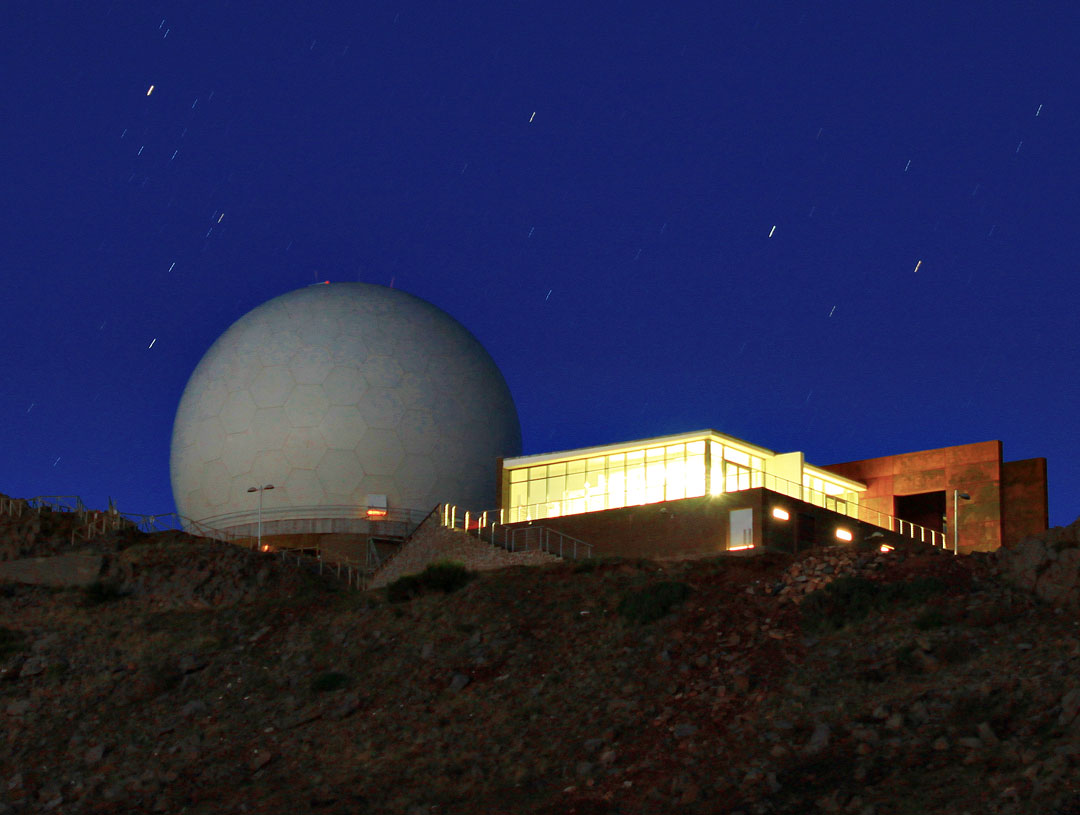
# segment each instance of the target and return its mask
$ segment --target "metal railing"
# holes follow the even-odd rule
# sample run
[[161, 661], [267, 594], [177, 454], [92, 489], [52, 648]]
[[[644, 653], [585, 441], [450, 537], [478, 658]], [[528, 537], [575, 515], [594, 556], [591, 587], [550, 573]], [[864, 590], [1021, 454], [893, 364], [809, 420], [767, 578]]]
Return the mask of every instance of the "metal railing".
[[509, 542], [507, 548], [509, 552], [539, 550], [563, 559], [591, 559], [592, 548], [590, 544], [556, 530], [542, 526], [530, 525], [521, 527], [513, 527], [509, 529]]
[[[263, 508], [261, 515], [262, 532], [263, 536], [294, 534], [324, 534], [335, 533], [358, 534], [384, 534], [405, 538], [429, 515], [424, 511], [399, 508], [371, 507], [351, 505], [300, 506]], [[255, 510], [222, 514], [202, 519], [200, 523], [211, 528], [228, 530], [242, 536], [256, 536], [259, 524], [259, 515]]]
[[[718, 494], [739, 492], [756, 488], [763, 488], [893, 532], [905, 537], [946, 548], [948, 544], [944, 533], [893, 516], [760, 470], [744, 470], [735, 483], [736, 489], [728, 489]], [[444, 512], [443, 525], [470, 530], [502, 525], [536, 521], [595, 511], [658, 503], [676, 498], [667, 498], [656, 501], [631, 501], [608, 507], [607, 495], [535, 503], [479, 513], [460, 512], [456, 507], [447, 506]], [[700, 495], [679, 497], [704, 497]]]
[[[556, 530], [541, 526], [515, 527], [509, 526], [503, 522], [505, 512], [501, 510], [492, 510], [476, 513], [469, 511], [462, 512], [454, 505], [444, 504], [436, 509], [441, 511], [441, 522], [443, 526], [464, 531], [475, 536], [480, 540], [510, 551], [528, 551], [530, 542], [535, 539], [538, 543], [532, 547], [566, 559], [590, 558], [593, 545]], [[523, 530], [535, 530], [530, 538]], [[518, 533], [522, 533], [522, 537], [517, 539]]]

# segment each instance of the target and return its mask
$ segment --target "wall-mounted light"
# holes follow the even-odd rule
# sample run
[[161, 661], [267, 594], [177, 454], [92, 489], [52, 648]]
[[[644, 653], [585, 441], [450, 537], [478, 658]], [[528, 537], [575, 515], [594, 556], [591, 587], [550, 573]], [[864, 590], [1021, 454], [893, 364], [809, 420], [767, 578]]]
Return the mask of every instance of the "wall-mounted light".
[[849, 542], [853, 540], [852, 534], [849, 530], [842, 528], [836, 528], [835, 535], [837, 539]]
[[775, 518], [779, 520], [786, 521], [790, 519], [790, 514], [785, 509], [778, 507], [774, 507], [771, 514]]

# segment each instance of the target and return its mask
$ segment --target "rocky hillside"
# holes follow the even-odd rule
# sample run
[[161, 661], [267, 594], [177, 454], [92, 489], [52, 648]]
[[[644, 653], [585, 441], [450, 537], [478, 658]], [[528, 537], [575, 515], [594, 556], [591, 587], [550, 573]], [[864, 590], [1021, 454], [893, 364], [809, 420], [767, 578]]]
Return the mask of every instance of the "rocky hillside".
[[[357, 593], [270, 557], [172, 533], [148, 536], [126, 530], [101, 543], [104, 580], [70, 590], [0, 583], [0, 812], [525, 813], [973, 813], [1080, 814], [1080, 628], [1076, 613], [1005, 582], [1020, 554], [956, 557], [921, 548], [883, 553], [840, 549], [671, 564], [611, 561], [520, 567], [482, 574], [448, 594], [417, 581], [400, 602], [389, 602], [386, 590]], [[1057, 561], [1078, 544], [1063, 535], [1049, 543]]]

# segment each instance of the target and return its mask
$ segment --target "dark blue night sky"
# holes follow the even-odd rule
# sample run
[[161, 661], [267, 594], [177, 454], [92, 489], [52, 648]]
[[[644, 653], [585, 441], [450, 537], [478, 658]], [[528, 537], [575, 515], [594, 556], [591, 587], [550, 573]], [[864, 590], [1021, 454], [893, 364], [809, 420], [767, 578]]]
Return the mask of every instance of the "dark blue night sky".
[[820, 464], [1000, 438], [1007, 458], [1048, 457], [1051, 524], [1069, 523], [1079, 513], [1080, 469], [1077, 282], [1080, 7], [1054, 3], [1037, 10], [969, 4], [611, 3], [10, 3], [0, 35], [3, 180], [0, 415], [0, 492], [23, 497], [66, 493], [140, 514], [173, 511], [167, 460], [173, 416], [188, 375], [217, 336], [259, 302], [321, 279], [390, 284], [431, 301], [468, 326], [501, 366], [519, 407], [526, 454], [710, 427]]

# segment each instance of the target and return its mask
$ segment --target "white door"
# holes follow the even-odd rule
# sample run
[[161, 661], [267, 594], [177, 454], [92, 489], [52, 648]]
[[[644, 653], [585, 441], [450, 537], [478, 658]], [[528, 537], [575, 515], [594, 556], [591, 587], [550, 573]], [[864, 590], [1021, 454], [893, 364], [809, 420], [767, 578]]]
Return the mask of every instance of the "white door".
[[729, 515], [730, 521], [730, 527], [728, 549], [732, 550], [753, 548], [753, 510], [748, 508], [732, 510]]

